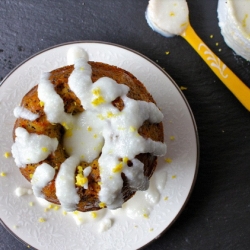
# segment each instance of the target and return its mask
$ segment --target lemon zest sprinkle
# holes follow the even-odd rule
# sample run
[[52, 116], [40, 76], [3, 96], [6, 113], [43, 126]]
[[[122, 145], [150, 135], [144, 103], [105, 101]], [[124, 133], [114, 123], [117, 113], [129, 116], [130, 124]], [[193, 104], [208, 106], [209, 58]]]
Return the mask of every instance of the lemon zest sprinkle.
[[1, 172], [0, 175], [1, 177], [5, 177], [6, 175], [6, 173], [5, 172]]
[[96, 98], [91, 102], [93, 104], [91, 105], [97, 106], [106, 102], [104, 98], [101, 96], [100, 96]]
[[69, 128], [66, 122], [63, 122], [62, 125], [67, 131]]
[[167, 158], [166, 157], [165, 162], [170, 163], [172, 162], [172, 159], [171, 158]]
[[9, 152], [5, 152], [4, 155], [5, 158], [9, 158], [11, 155], [11, 153]]
[[44, 102], [42, 101], [39, 102], [40, 107], [43, 107], [44, 106]]
[[187, 90], [187, 87], [181, 86], [180, 89], [183, 90]]
[[123, 159], [123, 163], [126, 163], [126, 165], [129, 159], [128, 157], [124, 157]]
[[100, 202], [99, 205], [100, 208], [103, 208], [107, 205], [103, 202]]
[[44, 152], [48, 152], [48, 148], [47, 147], [43, 147], [40, 149]]
[[99, 96], [100, 96], [101, 92], [100, 88], [99, 87], [94, 89], [93, 88], [92, 92], [94, 95]]
[[41, 217], [37, 220], [41, 223], [44, 223], [46, 220], [43, 218]]
[[132, 126], [130, 126], [129, 129], [131, 132], [135, 132], [136, 130], [136, 128]]
[[245, 14], [244, 18], [242, 22], [242, 26], [245, 27], [247, 26], [246, 19], [247, 21], [248, 15], [249, 14]]
[[118, 173], [122, 171], [123, 167], [123, 163], [121, 162], [122, 163], [118, 163], [112, 170], [113, 173]]
[[93, 211], [92, 210], [91, 215], [93, 218], [97, 218], [97, 213]]

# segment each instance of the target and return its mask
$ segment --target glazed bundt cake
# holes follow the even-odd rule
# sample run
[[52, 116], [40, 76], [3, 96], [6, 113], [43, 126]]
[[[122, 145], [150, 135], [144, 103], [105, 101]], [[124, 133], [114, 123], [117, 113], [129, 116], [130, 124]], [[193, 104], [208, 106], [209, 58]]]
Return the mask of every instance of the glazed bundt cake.
[[91, 211], [105, 208], [116, 209], [133, 196], [137, 190], [147, 190], [148, 182], [155, 169], [157, 162], [157, 156], [165, 154], [166, 146], [163, 142], [163, 116], [157, 107], [154, 100], [140, 81], [130, 73], [120, 68], [103, 63], [89, 61], [86, 53], [83, 49], [74, 64], [53, 70], [49, 73], [42, 74], [39, 84], [32, 88], [23, 98], [20, 106], [15, 109], [16, 120], [13, 132], [14, 143], [12, 147], [12, 153], [16, 163], [24, 177], [31, 182], [34, 194], [56, 204], [60, 204], [68, 211]]

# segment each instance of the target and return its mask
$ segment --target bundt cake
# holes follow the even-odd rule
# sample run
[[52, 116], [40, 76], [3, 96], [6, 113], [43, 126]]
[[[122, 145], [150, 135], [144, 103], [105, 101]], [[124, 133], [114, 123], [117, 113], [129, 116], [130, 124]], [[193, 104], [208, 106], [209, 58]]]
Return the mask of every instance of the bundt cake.
[[87, 53], [81, 48], [80, 53], [75, 60], [74, 64], [53, 70], [49, 73], [42, 74], [39, 83], [24, 96], [19, 107], [15, 108], [14, 113], [16, 117], [13, 133], [14, 143], [12, 147], [12, 153], [16, 163], [24, 177], [31, 182], [34, 194], [56, 204], [60, 204], [68, 211], [91, 211], [103, 208], [116, 209], [133, 196], [137, 190], [147, 190], [148, 182], [155, 169], [157, 162], [157, 156], [166, 154], [166, 146], [163, 142], [163, 115], [157, 107], [154, 100], [140, 81], [130, 73], [120, 68], [103, 63], [89, 61]]

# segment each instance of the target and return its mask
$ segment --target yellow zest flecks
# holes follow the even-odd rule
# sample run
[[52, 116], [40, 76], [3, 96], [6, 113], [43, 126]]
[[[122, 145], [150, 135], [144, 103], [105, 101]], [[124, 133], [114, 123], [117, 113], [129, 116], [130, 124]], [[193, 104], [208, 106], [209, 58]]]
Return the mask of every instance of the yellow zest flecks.
[[123, 163], [121, 163], [123, 162], [119, 163], [112, 169], [113, 173], [120, 173], [122, 171], [123, 167]]
[[67, 129], [65, 135], [67, 137], [71, 137], [73, 134], [73, 130], [71, 129]]
[[93, 217], [94, 219], [97, 218], [97, 213], [95, 212], [91, 212], [92, 219]]
[[104, 98], [101, 96], [100, 96], [96, 98], [91, 102], [93, 104], [91, 105], [97, 106], [106, 102]]
[[88, 180], [86, 176], [85, 178], [82, 174], [78, 174], [76, 177], [76, 183], [74, 183], [78, 186], [82, 186], [88, 182]]
[[48, 148], [47, 147], [43, 147], [40, 149], [44, 152], [48, 152]]
[[69, 127], [66, 122], [63, 122], [62, 125], [67, 131], [69, 128]]
[[47, 208], [50, 209], [51, 209], [55, 206], [53, 204], [49, 204]]
[[84, 71], [84, 67], [80, 67], [80, 71]]
[[101, 151], [102, 147], [103, 149], [103, 144], [101, 143], [96, 146], [98, 147], [94, 147], [94, 150], [97, 151]]
[[98, 87], [99, 88], [94, 88], [92, 91], [93, 95], [100, 96], [101, 92], [100, 88]]
[[172, 175], [172, 179], [176, 179], [178, 177], [176, 175]]
[[98, 185], [102, 185], [102, 182], [98, 182]]
[[214, 37], [211, 33], [210, 38], [212, 39]]
[[86, 178], [83, 174], [83, 168], [82, 166], [78, 166], [77, 168], [78, 170], [78, 174], [76, 176], [76, 183], [74, 183], [78, 186], [82, 186], [81, 187], [85, 185], [88, 181], [87, 176]]
[[187, 24], [187, 22], [185, 22], [181, 24], [180, 27], [185, 27]]
[[106, 204], [104, 202], [100, 202], [99, 205], [100, 208], [105, 208], [106, 206]]
[[64, 211], [61, 213], [65, 216], [68, 214], [66, 213], [68, 212]]
[[102, 114], [98, 114], [97, 117], [101, 120], [105, 120], [105, 118]]
[[170, 51], [166, 51], [165, 54], [168, 55], [170, 54]]
[[248, 14], [245, 14], [244, 18], [242, 22], [242, 26], [245, 28], [247, 26], [247, 22]]
[[87, 129], [90, 133], [92, 131], [92, 127], [90, 126], [88, 126]]
[[115, 117], [115, 114], [112, 113], [112, 111], [108, 111], [107, 114], [107, 118], [110, 118]]
[[29, 174], [30, 179], [34, 178], [33, 177], [33, 174]]
[[170, 136], [170, 140], [173, 141], [175, 140], [175, 137], [174, 136]]
[[151, 232], [155, 230], [152, 228], [149, 229], [150, 233]]
[[11, 153], [9, 152], [5, 152], [4, 155], [5, 158], [9, 158], [11, 155]]
[[29, 202], [29, 206], [32, 207], [34, 206], [34, 203], [33, 202]]
[[74, 215], [78, 215], [79, 213], [79, 211], [74, 211], [73, 213]]
[[171, 16], [175, 16], [175, 13], [171, 11], [169, 14]]
[[45, 218], [40, 217], [38, 220], [40, 223], [44, 223], [46, 221]]
[[98, 136], [99, 135], [95, 134], [92, 136], [96, 139]]
[[1, 172], [0, 175], [1, 177], [5, 177], [7, 174], [5, 172]]
[[170, 158], [165, 158], [165, 162], [170, 163], [172, 162], [172, 159]]
[[100, 88], [96, 88], [92, 90], [93, 95], [97, 96], [96, 97], [91, 103], [93, 104], [91, 105], [97, 106], [106, 102], [104, 98], [101, 94], [101, 92]]
[[127, 163], [129, 159], [128, 157], [125, 157], [122, 159], [123, 163], [127, 164]]
[[218, 42], [214, 45], [218, 46], [220, 44]]
[[55, 207], [54, 205], [54, 210], [56, 211], [60, 209], [60, 206], [56, 205]]
[[131, 126], [130, 125], [129, 130], [132, 132], [136, 132], [137, 131], [135, 127]]
[[77, 219], [80, 223], [83, 223], [83, 218], [82, 218], [78, 216]]
[[43, 107], [44, 106], [44, 102], [42, 101], [39, 102], [40, 107]]
[[167, 196], [163, 198], [165, 199], [163, 200], [167, 201], [168, 200], [168, 196]]
[[149, 218], [149, 214], [145, 213], [143, 215], [144, 218], [148, 219]]
[[181, 86], [180, 89], [183, 90], [187, 90], [187, 87]]

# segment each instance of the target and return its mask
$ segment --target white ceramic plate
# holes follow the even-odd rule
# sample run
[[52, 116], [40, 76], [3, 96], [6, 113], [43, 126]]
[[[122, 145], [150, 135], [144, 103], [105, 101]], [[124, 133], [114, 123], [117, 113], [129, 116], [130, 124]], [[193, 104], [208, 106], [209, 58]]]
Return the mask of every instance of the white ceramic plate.
[[[173, 80], [156, 64], [137, 52], [117, 45], [104, 43], [87, 41], [60, 45], [46, 50], [32, 57], [20, 65], [3, 80], [0, 90], [0, 110], [1, 118], [0, 122], [1, 132], [0, 143], [1, 147], [0, 158], [0, 172], [6, 172], [6, 177], [0, 177], [0, 217], [2, 222], [15, 236], [34, 248], [41, 249], [58, 249], [63, 250], [76, 249], [137, 249], [144, 246], [156, 238], [173, 223], [182, 210], [187, 201], [193, 186], [197, 172], [199, 153], [197, 130], [191, 110], [185, 98]], [[118, 213], [106, 215], [112, 220], [112, 228], [102, 233], [98, 232], [98, 222], [84, 223], [78, 227], [71, 216], [63, 216], [61, 212], [52, 210], [45, 212], [43, 207], [39, 204], [33, 195], [26, 195], [19, 198], [13, 193], [17, 187], [30, 187], [29, 183], [22, 177], [12, 158], [4, 158], [4, 152], [10, 152], [12, 141], [12, 130], [15, 119], [12, 114], [14, 109], [20, 102], [22, 98], [31, 87], [37, 84], [41, 71], [50, 71], [66, 64], [66, 57], [68, 49], [75, 45], [82, 46], [89, 54], [91, 61], [99, 61], [120, 67], [131, 72], [145, 85], [156, 101], [165, 116], [164, 120], [165, 140], [168, 146], [167, 155], [159, 159], [158, 170], [166, 175], [166, 183], [161, 191], [160, 201], [153, 208], [148, 218], [131, 219]], [[42, 223], [37, 222], [40, 217], [46, 218], [46, 222]], [[34, 206], [29, 206], [29, 202], [33, 202]], [[167, 158], [172, 160], [167, 162]]]

